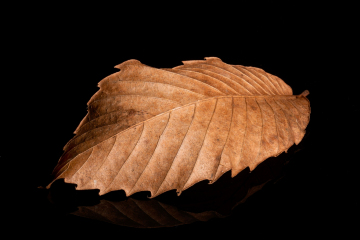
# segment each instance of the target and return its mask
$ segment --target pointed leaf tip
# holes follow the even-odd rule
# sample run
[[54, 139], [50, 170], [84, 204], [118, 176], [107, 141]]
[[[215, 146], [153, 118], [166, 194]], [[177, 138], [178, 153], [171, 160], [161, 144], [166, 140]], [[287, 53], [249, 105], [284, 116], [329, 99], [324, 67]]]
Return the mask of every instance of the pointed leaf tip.
[[306, 90], [300, 94], [301, 96], [305, 97], [309, 95], [310, 94], [308, 90]]

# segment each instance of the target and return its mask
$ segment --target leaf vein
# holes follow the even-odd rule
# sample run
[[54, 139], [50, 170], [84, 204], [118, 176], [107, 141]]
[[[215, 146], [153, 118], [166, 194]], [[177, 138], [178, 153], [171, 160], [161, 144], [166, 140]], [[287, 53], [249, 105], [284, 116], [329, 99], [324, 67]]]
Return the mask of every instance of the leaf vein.
[[[250, 77], [249, 75], [244, 72], [243, 72], [245, 68], [246, 71], [246, 68], [238, 65], [239, 68], [235, 68], [234, 66], [231, 66], [239, 72], [247, 76], [248, 78], [253, 80], [255, 84], [256, 82], [257, 86], [258, 87], [263, 90], [266, 94], [269, 94], [269, 92], [262, 87], [255, 79]], [[256, 92], [259, 92], [260, 95], [264, 95], [258, 91]], [[252, 84], [251, 84], [252, 86], [254, 85]], [[257, 90], [255, 87], [254, 88]], [[240, 69], [241, 67], [241, 71]]]
[[[181, 70], [191, 72], [196, 72], [196, 73], [204, 75], [209, 77], [213, 79], [218, 81], [219, 82], [224, 84], [233, 90], [237, 93], [240, 94], [239, 92], [225, 82], [217, 78], [211, 76], [203, 72], [197, 71], [195, 71], [200, 69], [198, 68], [194, 68], [196, 67], [190, 68], [190, 67], [188, 68], [181, 68]], [[236, 84], [237, 84], [242, 87], [251, 94], [251, 92], [250, 92], [240, 84], [236, 82], [231, 80], [232, 79], [228, 79], [232, 82]], [[201, 70], [208, 71], [210, 70], [203, 69]], [[215, 74], [217, 74], [218, 73], [215, 73], [211, 71], [209, 71]], [[222, 77], [226, 77], [222, 75], [221, 75]], [[223, 92], [223, 93], [228, 95], [228, 94]], [[219, 75], [221, 74], [218, 74]]]
[[[296, 106], [290, 99], [289, 101], [292, 106], [293, 104], [293, 106], [296, 110], [297, 111], [299, 116], [301, 116], [302, 115], [300, 111]], [[303, 130], [303, 127], [299, 125], [301, 124], [298, 123], [298, 121], [295, 122], [297, 122], [300, 129]], [[296, 118], [295, 116], [296, 120], [298, 120], [297, 116]], [[300, 119], [299, 120], [300, 122]]]
[[111, 185], [116, 178], [119, 174], [121, 170], [125, 164], [127, 160], [128, 160], [130, 156], [133, 152], [136, 146], [138, 145], [139, 141], [141, 138], [144, 132], [144, 123], [142, 123], [143, 127], [142, 125], [142, 131], [136, 143], [131, 151], [124, 162], [123, 163], [116, 175], [114, 176], [112, 180], [108, 185], [104, 191], [106, 192], [106, 191]]
[[[217, 66], [207, 63], [202, 63], [213, 67], [216, 68], [218, 68], [224, 71], [229, 73], [231, 75], [236, 76], [234, 77], [238, 78], [242, 80], [247, 84], [251, 86], [258, 94], [262, 95], [249, 81], [244, 78], [241, 77], [221, 67]], [[233, 82], [242, 85], [236, 81], [221, 74], [215, 72], [210, 69], [207, 71], [214, 72], [212, 73], [218, 74], [224, 77], [229, 79], [229, 80]], [[244, 86], [243, 86], [244, 88], [246, 87]], [[251, 93], [249, 90], [248, 91]], [[234, 69], [236, 69], [235, 67]]]
[[263, 136], [263, 125], [264, 127], [263, 120], [264, 122], [262, 110], [257, 100], [256, 99], [255, 97], [255, 102], [256, 102], [259, 108], [261, 116], [261, 122], [262, 124], [261, 129], [260, 140], [260, 144], [258, 152], [256, 157], [255, 158], [255, 162], [256, 162], [258, 157], [259, 157], [261, 151]]
[[218, 99], [216, 99], [216, 100], [213, 112], [208, 125], [206, 131], [205, 135], [200, 148], [198, 152], [197, 157], [191, 171], [187, 180], [185, 183], [182, 187], [182, 189], [185, 185], [186, 187], [186, 185], [193, 173], [196, 165], [198, 161], [199, 157], [199, 155], [203, 146], [205, 140], [207, 135], [208, 131], [210, 125], [214, 114], [217, 106]]
[[[93, 147], [90, 154], [88, 157], [84, 162], [79, 169], [77, 169], [74, 173], [69, 179], [71, 179], [80, 169], [81, 171], [81, 169], [88, 160], [92, 155], [94, 150], [94, 149]], [[67, 162], [70, 163], [71, 161]], [[73, 159], [74, 159], [73, 157], [72, 161]]]
[[227, 137], [224, 144], [220, 154], [221, 158], [220, 159], [213, 178], [210, 182], [214, 179], [217, 172], [219, 168], [223, 153], [224, 150], [229, 138], [231, 126], [232, 126], [233, 118], [234, 104], [234, 100], [232, 96], [231, 110], [232, 108], [231, 114], [229, 127]]
[[241, 158], [243, 154], [243, 148], [246, 136], [247, 130], [247, 122], [248, 118], [247, 103], [246, 98], [244, 99], [245, 101], [245, 113], [246, 115], [245, 120], [246, 118], [245, 123], [244, 138], [242, 142], [242, 146], [241, 147], [239, 157], [240, 155], [239, 160], [239, 165], [240, 163], [240, 162], [242, 158]]
[[[115, 138], [111, 148], [107, 155], [104, 159], [101, 164], [97, 170], [98, 171], [103, 165], [106, 161], [109, 155], [113, 149], [114, 146], [116, 142], [117, 136], [118, 135], [113, 136], [113, 138]], [[90, 179], [88, 181], [83, 184], [84, 185], [88, 184], [87, 183]]]
[[[129, 191], [130, 194], [138, 182], [142, 175], [145, 171], [145, 170], [153, 157], [155, 152], [158, 147], [158, 145], [160, 141], [161, 137], [162, 139], [163, 134], [165, 131], [167, 127], [170, 120], [170, 118], [171, 112], [169, 112], [168, 120], [167, 121], [166, 125], [158, 139], [156, 147], [155, 147], [153, 152], [145, 166], [142, 172], [131, 189]], [[151, 168], [149, 168], [151, 172], [152, 174], [152, 172]]]
[[271, 80], [266, 74], [266, 72], [260, 69], [261, 70], [254, 70], [260, 75], [261, 75], [266, 78], [268, 82], [270, 82], [273, 87], [273, 89], [277, 92], [273, 95], [281, 94], [281, 92], [277, 89], [281, 86], [275, 86], [275, 84]]
[[[253, 76], [255, 77], [253, 78], [259, 79], [266, 87], [268, 91], [266, 91], [270, 94], [275, 95], [275, 94], [272, 90], [270, 86], [268, 86], [268, 82], [267, 84], [263, 79], [259, 77], [254, 73], [255, 71], [258, 74], [259, 73], [255, 70], [253, 69], [247, 68], [243, 68]], [[253, 70], [253, 72], [250, 70]]]
[[129, 96], [134, 97], [146, 98], [155, 99], [159, 99], [164, 100], [171, 103], [180, 104], [179, 102], [174, 101], [170, 99], [159, 97], [148, 96], [144, 95], [134, 94], [117, 94], [113, 95], [103, 98], [93, 101], [88, 105], [91, 106], [95, 103], [106, 100], [112, 98], [119, 97], [117, 96], [123, 97], [121, 96], [131, 97]]
[[284, 114], [286, 119], [288, 123], [289, 129], [289, 131], [292, 137], [293, 141], [293, 142], [290, 146], [295, 142], [295, 138], [291, 127], [290, 124], [290, 122], [287, 115], [285, 110], [282, 108], [280, 104], [278, 104], [278, 103], [274, 98], [274, 101], [280, 108]]
[[176, 158], [185, 139], [192, 124], [195, 117], [196, 108], [197, 104], [195, 102], [194, 111], [192, 117], [192, 119], [181, 143], [175, 156], [173, 159], [171, 164], [169, 170], [166, 175], [163, 179], [159, 187], [156, 191], [154, 195], [157, 195], [158, 192], [169, 173], [171, 168], [172, 168], [174, 161]]
[[[277, 134], [277, 144], [278, 142], [277, 146], [278, 145], [276, 153], [279, 153], [280, 145], [280, 138], [279, 134], [278, 129], [277, 117], [275, 112], [272, 106], [270, 106], [272, 105], [268, 103], [266, 99], [264, 99], [265, 101], [270, 107], [272, 109], [275, 121], [275, 125]], [[284, 141], [283, 144], [284, 146]]]

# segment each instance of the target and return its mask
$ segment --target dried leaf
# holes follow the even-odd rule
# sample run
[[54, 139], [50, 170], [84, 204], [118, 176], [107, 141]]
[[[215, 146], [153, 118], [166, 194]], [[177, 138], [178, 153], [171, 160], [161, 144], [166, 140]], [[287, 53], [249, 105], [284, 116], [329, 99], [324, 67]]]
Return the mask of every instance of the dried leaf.
[[212, 184], [229, 169], [233, 177], [247, 167], [252, 171], [259, 163], [272, 156], [277, 156], [302, 140], [310, 118], [310, 104], [306, 96], [310, 93], [306, 90], [301, 95], [292, 95], [292, 89], [281, 79], [258, 68], [227, 64], [214, 56], [197, 61], [183, 61], [184, 65], [168, 69], [158, 69], [147, 66], [136, 60], [128, 60], [117, 66], [121, 71], [108, 76], [99, 83], [100, 90], [88, 101], [88, 113], [76, 129], [74, 138], [69, 141], [64, 148], [64, 152], [53, 172], [54, 180], [64, 178], [65, 182], [77, 184], [77, 189], [100, 189], [100, 195], [116, 190], [124, 190], [127, 196], [142, 191], [151, 191], [151, 198], [175, 188], [179, 196], [182, 191], [203, 180], [209, 180]]

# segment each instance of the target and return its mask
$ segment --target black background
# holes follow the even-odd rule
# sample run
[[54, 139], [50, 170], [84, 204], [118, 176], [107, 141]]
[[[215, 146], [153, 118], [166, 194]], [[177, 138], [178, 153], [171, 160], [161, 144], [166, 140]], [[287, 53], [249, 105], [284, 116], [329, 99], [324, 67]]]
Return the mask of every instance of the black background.
[[[19, 101], [7, 97], [5, 102], [13, 106], [8, 118], [12, 134], [10, 144], [3, 144], [2, 161], [16, 163], [16, 167], [11, 170], [10, 186], [18, 194], [7, 198], [18, 205], [12, 223], [28, 227], [28, 232], [39, 237], [71, 236], [109, 236], [124, 237], [125, 232], [137, 236], [143, 233], [147, 236], [190, 236], [190, 231], [196, 230], [197, 234], [238, 234], [239, 238], [244, 234], [272, 233], [289, 236], [313, 232], [321, 236], [335, 232], [344, 234], [355, 227], [356, 221], [349, 220], [358, 212], [356, 162], [358, 158], [350, 153], [356, 150], [358, 140], [351, 140], [358, 130], [355, 115], [358, 111], [352, 79], [345, 74], [353, 69], [351, 57], [355, 50], [350, 44], [354, 41], [353, 31], [348, 24], [353, 19], [341, 18], [332, 14], [335, 8], [327, 6], [310, 6], [299, 9], [295, 6], [285, 6], [287, 10], [270, 11], [267, 6], [256, 8], [237, 7], [230, 5], [220, 6], [214, 1], [200, 8], [189, 5], [172, 7], [155, 11], [140, 3], [133, 6], [110, 7], [111, 11], [97, 9], [97, 6], [83, 6], [79, 8], [50, 6], [46, 12], [39, 11], [24, 17], [21, 26], [10, 31], [17, 37], [8, 37], [16, 46], [8, 61], [14, 68], [10, 83], [14, 85], [9, 90]], [[230, 217], [171, 228], [157, 229], [138, 229], [123, 227], [69, 215], [53, 207], [46, 198], [46, 193], [37, 187], [48, 183], [53, 169], [62, 153], [62, 147], [73, 137], [73, 132], [86, 113], [86, 103], [98, 89], [97, 84], [100, 80], [117, 71], [114, 66], [130, 59], [136, 59], [147, 65], [158, 68], [170, 68], [180, 65], [182, 60], [199, 60], [212, 56], [219, 57], [224, 63], [258, 67], [281, 78], [292, 87], [295, 96], [308, 89], [311, 109], [310, 121], [301, 151], [289, 163], [289, 172], [275, 184], [254, 195], [249, 201]], [[13, 179], [22, 179], [15, 187]]]

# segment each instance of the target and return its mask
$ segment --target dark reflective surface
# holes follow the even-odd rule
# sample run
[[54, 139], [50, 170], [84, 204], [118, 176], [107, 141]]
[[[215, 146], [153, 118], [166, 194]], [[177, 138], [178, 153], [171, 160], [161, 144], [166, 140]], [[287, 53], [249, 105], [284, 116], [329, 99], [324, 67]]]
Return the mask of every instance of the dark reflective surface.
[[191, 187], [178, 196], [174, 190], [162, 194], [152, 199], [148, 198], [150, 192], [140, 192], [126, 198], [124, 191], [116, 191], [108, 193], [102, 196], [98, 195], [99, 190], [75, 190], [76, 185], [72, 184], [64, 183], [63, 179], [54, 182], [50, 190], [42, 190], [50, 206], [60, 214], [70, 214], [79, 217], [93, 220], [99, 222], [133, 228], [156, 228], [171, 227], [192, 224], [198, 222], [206, 222], [212, 219], [223, 218], [227, 218], [237, 212], [236, 214], [241, 214], [241, 206], [252, 201], [252, 195], [258, 193], [265, 187], [269, 188], [289, 173], [287, 165], [296, 154], [303, 149], [305, 140], [309, 135], [309, 130], [303, 140], [298, 146], [294, 145], [288, 151], [288, 153], [283, 153], [277, 157], [270, 158], [263, 162], [250, 173], [248, 167], [243, 171], [233, 178], [231, 178], [230, 171], [226, 173], [217, 181], [213, 184], [208, 184], [208, 181], [203, 181]]
[[[11, 32], [3, 36], [12, 43], [4, 46], [10, 55], [5, 57], [5, 71], [13, 73], [10, 78], [4, 77], [2, 87], [4, 98], [2, 116], [3, 125], [1, 157], [2, 163], [14, 163], [14, 168], [2, 167], [6, 177], [2, 184], [14, 191], [16, 196], [4, 191], [2, 196], [14, 205], [2, 205], [2, 211], [11, 211], [11, 216], [5, 219], [5, 230], [14, 226], [11, 237], [23, 234], [40, 239], [113, 239], [140, 239], [139, 234], [144, 233], [144, 240], [153, 237], [170, 239], [179, 235], [184, 239], [212, 239], [206, 237], [215, 233], [221, 233], [221, 239], [249, 239], [262, 232], [267, 239], [271, 237], [293, 239], [300, 235], [322, 239], [337, 236], [341, 239], [351, 239], [349, 233], [357, 233], [359, 205], [358, 191], [359, 187], [358, 118], [359, 112], [356, 64], [355, 28], [351, 28], [356, 16], [347, 10], [354, 9], [347, 5], [315, 4], [277, 5], [269, 1], [266, 6], [256, 8], [211, 2], [201, 5], [201, 9], [193, 9], [194, 5], [178, 4], [166, 11], [159, 7], [159, 12], [149, 10], [143, 3], [135, 2], [134, 7], [113, 7], [116, 12], [100, 11], [97, 4], [93, 12], [84, 5], [79, 8], [58, 5], [47, 8], [24, 8], [29, 15], [13, 14], [25, 19], [17, 25], [7, 24]], [[62, 147], [74, 136], [73, 132], [86, 114], [86, 103], [98, 89], [97, 85], [100, 80], [117, 71], [112, 67], [130, 59], [137, 59], [147, 65], [158, 68], [170, 68], [180, 65], [182, 60], [198, 60], [212, 56], [219, 57], [226, 63], [258, 67], [281, 78], [298, 94], [308, 89], [311, 108], [310, 123], [306, 130], [310, 135], [301, 142], [304, 146], [290, 158], [278, 180], [272, 180], [245, 201], [237, 206], [225, 218], [218, 218], [170, 227], [154, 228], [134, 228], [72, 215], [80, 208], [94, 208], [102, 200], [97, 197], [84, 197], [74, 202], [75, 193], [57, 194], [63, 199], [62, 203], [51, 203], [48, 199], [48, 192], [36, 187], [50, 183], [48, 177], [63, 152]], [[205, 210], [196, 196], [192, 201], [177, 202], [178, 208], [188, 212], [198, 213]], [[175, 194], [171, 192], [153, 200], [162, 200], [163, 205], [174, 202]], [[232, 208], [226, 204], [219, 204], [211, 210], [219, 210], [219, 206]], [[245, 13], [250, 13], [249, 18], [240, 18]], [[184, 11], [176, 11], [179, 6], [184, 6]], [[174, 19], [167, 18], [178, 12]], [[147, 200], [144, 192], [142, 200]], [[198, 183], [206, 187], [207, 183]], [[9, 71], [8, 66], [14, 67]]]

